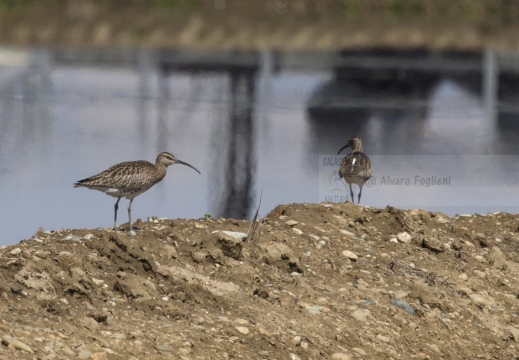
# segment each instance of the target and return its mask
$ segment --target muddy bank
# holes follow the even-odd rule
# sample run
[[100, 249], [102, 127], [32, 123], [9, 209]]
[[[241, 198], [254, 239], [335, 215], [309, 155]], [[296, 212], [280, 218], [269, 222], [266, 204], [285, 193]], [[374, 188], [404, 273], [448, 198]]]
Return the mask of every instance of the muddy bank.
[[3, 337], [0, 359], [163, 359], [174, 358], [197, 359], [289, 359], [402, 359], [417, 358], [468, 359], [515, 359], [519, 345], [518, 306], [519, 287], [517, 254], [519, 222], [515, 215], [503, 213], [451, 217], [419, 210], [403, 211], [394, 208], [376, 209], [354, 205], [292, 204], [278, 207], [262, 220], [255, 238], [243, 238], [251, 222], [228, 219], [158, 220], [137, 223], [141, 228], [134, 236], [106, 229], [61, 230], [56, 232], [39, 231], [31, 239], [0, 249], [0, 331]]

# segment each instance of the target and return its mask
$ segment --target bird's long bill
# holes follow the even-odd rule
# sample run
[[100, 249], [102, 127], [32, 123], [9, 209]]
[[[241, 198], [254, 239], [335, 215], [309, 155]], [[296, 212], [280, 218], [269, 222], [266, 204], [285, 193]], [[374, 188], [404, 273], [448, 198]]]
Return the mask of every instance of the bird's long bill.
[[177, 159], [176, 162], [176, 163], [184, 165], [189, 167], [195, 170], [196, 171], [200, 174], [201, 174], [201, 172], [193, 166], [192, 165], [188, 163]]
[[341, 148], [338, 152], [337, 155], [339, 155], [342, 151], [343, 150], [348, 147], [349, 147], [349, 144], [347, 144]]

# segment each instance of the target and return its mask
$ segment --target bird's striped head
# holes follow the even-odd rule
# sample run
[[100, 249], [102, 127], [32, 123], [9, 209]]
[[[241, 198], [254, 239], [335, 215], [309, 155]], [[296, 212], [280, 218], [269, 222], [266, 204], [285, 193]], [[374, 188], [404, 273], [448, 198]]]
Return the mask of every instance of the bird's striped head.
[[162, 152], [157, 156], [156, 160], [156, 164], [160, 164], [166, 166], [166, 167], [174, 164], [178, 161], [177, 160], [174, 155], [168, 152]]
[[362, 145], [362, 141], [359, 136], [354, 136], [349, 139], [348, 143], [339, 150], [338, 154], [340, 154], [342, 150], [343, 150], [348, 147], [351, 147], [353, 153], [354, 152], [362, 152], [363, 150]]
[[190, 167], [199, 173], [201, 172], [193, 166], [183, 161], [176, 159], [174, 155], [168, 152], [161, 152], [157, 157], [156, 161], [156, 165], [162, 165], [166, 167], [175, 164], [181, 164]]

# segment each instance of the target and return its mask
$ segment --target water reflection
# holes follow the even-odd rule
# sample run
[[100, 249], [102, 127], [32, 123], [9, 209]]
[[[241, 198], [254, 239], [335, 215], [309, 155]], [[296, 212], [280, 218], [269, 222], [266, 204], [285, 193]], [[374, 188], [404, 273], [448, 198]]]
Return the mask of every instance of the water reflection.
[[[497, 65], [497, 55], [490, 51], [484, 54], [471, 52], [447, 52], [439, 54], [423, 50], [399, 51], [387, 50], [342, 52], [333, 66], [333, 77], [315, 91], [309, 101], [308, 110], [312, 125], [317, 134], [329, 131], [335, 143], [343, 132], [357, 134], [377, 141], [370, 145], [373, 152], [380, 154], [435, 154], [492, 153], [496, 148], [494, 141], [494, 132], [502, 129], [494, 123], [511, 112], [514, 118], [519, 111], [510, 97], [504, 96], [518, 70], [509, 66], [501, 68]], [[466, 115], [462, 104], [443, 99], [436, 107], [434, 98], [443, 92], [451, 92], [454, 87], [459, 89], [457, 93], [465, 92], [462, 101], [477, 97], [482, 114], [477, 114], [478, 119], [467, 119], [460, 124], [446, 124], [445, 137], [450, 137], [448, 133], [460, 125], [468, 131], [465, 135], [479, 137], [482, 132], [485, 138], [481, 141], [474, 141], [472, 146], [443, 146], [442, 139], [429, 145], [431, 125], [431, 118], [441, 111], [451, 123], [459, 116]], [[322, 145], [317, 136], [313, 144], [315, 149], [322, 152]], [[477, 122], [476, 134], [470, 134], [470, 128]]]
[[[198, 74], [218, 74], [224, 77], [227, 83], [226, 94], [228, 94], [226, 114], [224, 121], [216, 121], [213, 130], [219, 140], [213, 143], [214, 151], [211, 161], [215, 164], [217, 174], [212, 185], [212, 198], [216, 205], [216, 213], [221, 217], [242, 219], [248, 217], [252, 204], [255, 167], [256, 163], [255, 154], [255, 141], [254, 110], [257, 102], [256, 95], [256, 80], [259, 70], [259, 55], [254, 53], [250, 54], [223, 54], [223, 57], [215, 58], [213, 54], [200, 54], [184, 59], [183, 54], [164, 52], [158, 59], [159, 79], [166, 79], [173, 74], [177, 73]], [[160, 94], [161, 103], [166, 103], [171, 96], [167, 86], [162, 86]], [[162, 106], [160, 113], [165, 113]]]
[[0, 195], [3, 200], [0, 213], [4, 236], [2, 243], [14, 243], [34, 233], [40, 226], [48, 229], [111, 226], [111, 198], [72, 188], [72, 182], [122, 161], [142, 159], [153, 160], [160, 151], [169, 151], [200, 169], [203, 177], [174, 166], [164, 181], [136, 200], [135, 218], [154, 215], [168, 217], [200, 217], [205, 215], [248, 218], [258, 199], [254, 196], [263, 189], [261, 216], [280, 203], [320, 201], [321, 186], [319, 155], [333, 154], [353, 135], [362, 136], [366, 153], [373, 156], [374, 176], [451, 176], [454, 184], [449, 188], [424, 188], [408, 186], [374, 186], [363, 191], [363, 204], [379, 207], [387, 205], [424, 208], [453, 214], [459, 212], [518, 211], [513, 201], [518, 163], [513, 156], [488, 156], [519, 154], [516, 97], [518, 86], [515, 54], [473, 53], [434, 54], [423, 51], [405, 52], [390, 51], [327, 53], [213, 53], [162, 51], [143, 49], [112, 51], [66, 49], [33, 51], [2, 49], [0, 55]]

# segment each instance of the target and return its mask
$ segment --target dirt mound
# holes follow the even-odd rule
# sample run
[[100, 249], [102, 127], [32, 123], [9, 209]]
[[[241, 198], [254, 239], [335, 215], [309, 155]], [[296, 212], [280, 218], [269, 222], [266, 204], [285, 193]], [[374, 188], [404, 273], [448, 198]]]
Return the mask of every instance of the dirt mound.
[[404, 211], [393, 208], [377, 209], [349, 204], [293, 204], [278, 207], [263, 219], [257, 235], [251, 239], [243, 237], [251, 222], [220, 219], [176, 220], [156, 220], [136, 223], [142, 228], [133, 235], [101, 229], [61, 230], [56, 232], [40, 231], [32, 238], [17, 245], [0, 249], [0, 330], [3, 334], [0, 359], [235, 359], [427, 359], [517, 359], [519, 343], [519, 256], [516, 251], [519, 243], [519, 221], [514, 215], [503, 213], [454, 217], [418, 210]]

